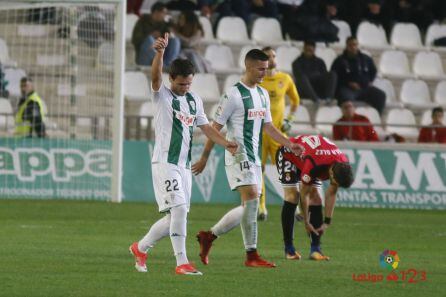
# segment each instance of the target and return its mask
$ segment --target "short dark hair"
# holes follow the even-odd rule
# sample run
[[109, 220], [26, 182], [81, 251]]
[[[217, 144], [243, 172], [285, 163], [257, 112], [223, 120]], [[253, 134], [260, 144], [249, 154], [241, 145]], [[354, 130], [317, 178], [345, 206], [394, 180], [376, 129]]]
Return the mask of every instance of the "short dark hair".
[[349, 42], [354, 40], [357, 41], [357, 38], [353, 36], [349, 36], [346, 40], [346, 44], [350, 43]]
[[151, 13], [158, 12], [163, 10], [167, 8], [167, 5], [165, 3], [159, 2], [157, 2], [153, 4], [151, 8]]
[[336, 182], [340, 187], [345, 188], [349, 188], [352, 184], [354, 180], [352, 169], [350, 164], [346, 162], [344, 163], [335, 163], [332, 168], [333, 174], [333, 176]]
[[265, 52], [272, 50], [275, 50], [270, 46], [266, 46], [261, 49], [264, 53]]
[[190, 75], [194, 75], [195, 73], [195, 68], [191, 61], [187, 59], [176, 58], [171, 64], [169, 68], [169, 74], [172, 79], [174, 79], [178, 76], [182, 76], [186, 77]]
[[32, 82], [32, 79], [29, 77], [24, 76], [24, 77], [21, 78], [20, 83]]
[[440, 113], [444, 113], [444, 109], [441, 107], [436, 107], [432, 109], [432, 114], [430, 115], [434, 116], [434, 114], [440, 112]]
[[304, 42], [304, 46], [309, 46], [316, 47], [316, 45], [315, 41], [311, 40], [305, 40]]
[[269, 59], [268, 55], [265, 54], [262, 50], [256, 49], [252, 49], [246, 54], [245, 59], [245, 63], [247, 60], [262, 61], [268, 61]]

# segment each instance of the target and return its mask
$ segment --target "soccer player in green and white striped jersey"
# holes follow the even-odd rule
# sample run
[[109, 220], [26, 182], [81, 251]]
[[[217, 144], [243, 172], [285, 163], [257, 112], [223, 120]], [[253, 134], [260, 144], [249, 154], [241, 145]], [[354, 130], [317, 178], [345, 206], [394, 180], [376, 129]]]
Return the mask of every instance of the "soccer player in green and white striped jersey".
[[194, 66], [190, 61], [183, 59], [177, 59], [172, 62], [169, 70], [170, 88], [166, 87], [162, 81], [162, 64], [164, 51], [168, 43], [168, 33], [163, 37], [157, 39], [153, 46], [156, 51], [151, 70], [153, 99], [156, 107], [155, 122], [155, 146], [152, 158], [152, 169], [154, 190], [160, 213], [165, 213], [165, 216], [152, 225], [147, 234], [138, 242], [134, 242], [130, 247], [130, 251], [135, 257], [135, 268], [141, 272], [146, 272], [147, 251], [151, 248], [161, 239], [169, 235], [177, 262], [176, 274], [202, 275], [188, 260], [185, 247], [187, 215], [190, 205], [192, 182], [192, 178], [190, 162], [193, 130], [196, 126], [200, 127], [206, 136], [224, 147], [232, 154], [236, 152], [237, 146], [236, 142], [227, 141], [216, 129], [209, 125], [207, 118], [204, 112], [201, 97], [189, 91], [194, 75]]
[[[262, 259], [257, 252], [257, 214], [262, 181], [261, 158], [261, 148], [262, 130], [270, 135], [275, 141], [289, 148], [296, 154], [301, 154], [301, 146], [293, 143], [271, 124], [270, 102], [268, 92], [258, 85], [264, 77], [268, 68], [268, 56], [260, 50], [254, 49], [247, 53], [245, 60], [246, 71], [241, 81], [236, 84], [222, 97], [219, 108], [218, 107], [213, 125], [219, 131], [226, 123], [228, 132], [227, 140], [238, 142], [239, 148], [235, 155], [225, 154], [225, 167], [228, 181], [232, 190], [236, 190], [240, 193], [242, 205], [231, 210], [223, 216], [221, 220], [208, 231], [200, 231], [197, 236], [200, 246], [200, 256], [203, 263], [208, 265], [208, 255], [213, 241], [219, 236], [228, 232], [240, 223], [247, 257], [245, 265], [249, 267], [275, 267], [275, 264]], [[211, 139], [206, 144], [200, 160], [192, 166], [193, 174], [200, 174], [205, 167], [208, 157], [214, 144]]]

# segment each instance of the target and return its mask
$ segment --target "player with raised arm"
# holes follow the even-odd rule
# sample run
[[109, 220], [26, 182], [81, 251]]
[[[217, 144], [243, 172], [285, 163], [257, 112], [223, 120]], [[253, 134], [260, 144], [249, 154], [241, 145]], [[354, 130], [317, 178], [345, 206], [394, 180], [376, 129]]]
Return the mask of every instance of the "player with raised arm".
[[[303, 153], [298, 156], [285, 147], [281, 147], [277, 152], [276, 159], [276, 164], [279, 175], [279, 180], [284, 188], [284, 203], [282, 211], [282, 225], [286, 259], [300, 259], [300, 255], [295, 249], [293, 241], [294, 225], [294, 214], [300, 198], [302, 214], [306, 229], [311, 239], [310, 260], [330, 260], [322, 253], [320, 245], [320, 238], [331, 222], [333, 215], [338, 187], [349, 188], [353, 182], [353, 176], [352, 169], [346, 156], [341, 152], [337, 146], [328, 139], [320, 135], [302, 135], [289, 139], [294, 143], [300, 144], [304, 149]], [[329, 180], [330, 183], [325, 193], [325, 200], [324, 219], [322, 215], [322, 200], [320, 192], [323, 180]], [[301, 189], [299, 194], [298, 187]]]
[[[291, 129], [291, 123], [294, 119], [294, 115], [300, 102], [300, 98], [295, 85], [291, 76], [286, 73], [278, 71], [276, 68], [276, 53], [274, 49], [270, 47], [265, 47], [261, 50], [269, 57], [267, 74], [260, 85], [267, 90], [269, 95], [271, 108], [272, 124], [286, 134]], [[265, 131], [262, 136], [262, 171], [264, 172], [266, 163], [270, 157], [272, 164], [276, 164], [275, 159], [276, 153], [281, 145], [272, 139]], [[266, 192], [264, 179], [262, 179], [262, 193], [260, 197], [259, 213], [258, 220], [266, 220], [268, 214], [266, 206]], [[286, 95], [290, 101], [290, 108], [289, 113], [285, 119]]]
[[[208, 231], [200, 231], [197, 236], [200, 246], [200, 260], [205, 264], [209, 263], [208, 255], [213, 241], [219, 236], [228, 232], [240, 224], [246, 253], [245, 265], [249, 267], [275, 267], [275, 264], [262, 259], [257, 252], [257, 216], [262, 179], [261, 160], [261, 139], [263, 130], [275, 140], [297, 154], [301, 153], [301, 146], [293, 143], [272, 125], [268, 92], [259, 85], [266, 73], [268, 66], [268, 56], [260, 50], [254, 49], [247, 53], [245, 60], [246, 71], [241, 81], [235, 84], [222, 98], [216, 113], [213, 125], [218, 131], [227, 124], [227, 139], [239, 143], [239, 149], [235, 155], [225, 154], [225, 168], [228, 181], [232, 190], [236, 190], [240, 193], [241, 205], [229, 211]], [[192, 166], [193, 173], [198, 174], [202, 172], [206, 165], [207, 160], [214, 144], [211, 139], [206, 144], [200, 160]]]
[[166, 87], [162, 81], [163, 55], [168, 43], [168, 32], [163, 37], [158, 38], [154, 44], [156, 54], [152, 64], [151, 75], [151, 85], [156, 111], [154, 120], [155, 124], [155, 145], [152, 160], [152, 169], [154, 190], [160, 213], [164, 212], [165, 216], [153, 224], [146, 235], [139, 242], [135, 242], [128, 248], [135, 258], [135, 268], [140, 272], [147, 272], [146, 262], [148, 250], [153, 247], [162, 238], [170, 236], [177, 264], [175, 274], [202, 275], [188, 260], [185, 245], [186, 237], [187, 214], [189, 210], [192, 184], [192, 176], [190, 168], [192, 139], [193, 131], [196, 126], [200, 127], [205, 135], [228, 150], [230, 155], [236, 152], [238, 144], [226, 140], [219, 132], [209, 125], [207, 118], [204, 113], [202, 100], [198, 95], [189, 91], [194, 75], [194, 67], [190, 61], [183, 59], [177, 59], [172, 62], [169, 71], [170, 88]]

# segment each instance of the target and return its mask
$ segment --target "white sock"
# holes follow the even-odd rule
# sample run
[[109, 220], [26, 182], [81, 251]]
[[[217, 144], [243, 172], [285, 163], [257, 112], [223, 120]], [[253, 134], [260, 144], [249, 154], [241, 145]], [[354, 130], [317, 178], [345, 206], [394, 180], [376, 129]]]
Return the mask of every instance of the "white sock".
[[182, 205], [174, 207], [170, 210], [171, 215], [170, 236], [173, 248], [177, 263], [177, 266], [189, 263], [186, 253], [186, 243], [187, 227], [186, 229], [187, 221], [187, 209], [186, 205]]
[[138, 243], [138, 249], [143, 252], [147, 252], [147, 250], [151, 248], [161, 239], [169, 235], [169, 231], [171, 216], [170, 214], [166, 214], [163, 218], [160, 219], [152, 225], [148, 232]]
[[230, 231], [234, 228], [239, 225], [243, 214], [243, 206], [239, 206], [237, 207], [232, 209], [225, 214], [211, 229], [212, 233], [217, 236], [219, 236], [226, 233]]
[[243, 213], [241, 221], [241, 227], [244, 244], [246, 250], [251, 249], [257, 249], [257, 213], [259, 205], [259, 199], [249, 200], [245, 202]]

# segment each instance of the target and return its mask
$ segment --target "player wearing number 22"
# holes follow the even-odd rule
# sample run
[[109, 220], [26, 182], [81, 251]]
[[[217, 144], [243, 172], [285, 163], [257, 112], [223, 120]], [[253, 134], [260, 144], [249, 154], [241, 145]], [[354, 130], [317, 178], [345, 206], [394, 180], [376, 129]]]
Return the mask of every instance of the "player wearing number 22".
[[192, 137], [194, 129], [197, 126], [201, 128], [205, 135], [217, 143], [223, 146], [231, 153], [235, 153], [237, 149], [237, 144], [226, 140], [222, 135], [209, 124], [203, 109], [203, 103], [199, 96], [189, 91], [194, 75], [194, 66], [189, 60], [177, 59], [171, 63], [169, 71], [170, 89], [162, 82], [162, 64], [164, 51], [168, 42], [168, 33], [164, 37], [158, 38], [154, 44], [156, 54], [152, 64], [151, 75], [152, 79], [151, 84], [156, 113], [155, 118], [155, 145], [152, 160], [153, 185], [159, 212], [166, 215], [151, 226], [147, 234], [138, 242], [134, 242], [129, 249], [136, 259], [135, 268], [141, 272], [146, 272], [147, 251], [151, 249], [160, 239], [170, 236], [177, 264], [175, 274], [202, 275], [188, 260], [185, 248], [187, 215], [189, 210], [192, 184], [192, 177], [190, 168]]
[[[277, 152], [276, 159], [276, 164], [279, 175], [279, 180], [283, 187], [285, 196], [281, 216], [286, 259], [297, 260], [302, 257], [295, 249], [293, 241], [294, 215], [300, 196], [301, 208], [306, 230], [310, 234], [311, 241], [310, 260], [329, 260], [329, 257], [322, 253], [320, 243], [321, 237], [330, 224], [332, 219], [338, 187], [349, 188], [353, 182], [353, 176], [352, 169], [346, 156], [341, 152], [337, 146], [328, 139], [319, 135], [302, 135], [289, 139], [294, 143], [300, 144], [304, 149], [300, 155], [295, 154], [285, 147], [281, 147]], [[329, 185], [325, 194], [325, 207], [324, 211], [325, 219], [322, 215], [322, 203], [320, 191], [324, 180], [329, 180]]]
[[[240, 82], [236, 83], [222, 98], [215, 116], [214, 127], [219, 131], [226, 123], [228, 132], [227, 139], [239, 143], [239, 149], [235, 155], [225, 154], [225, 168], [228, 181], [232, 190], [237, 190], [240, 194], [242, 204], [226, 213], [209, 231], [200, 231], [197, 236], [200, 246], [200, 256], [203, 263], [208, 264], [208, 256], [213, 241], [219, 236], [228, 232], [240, 224], [246, 253], [245, 265], [249, 267], [275, 267], [275, 264], [262, 259], [257, 252], [257, 215], [262, 182], [261, 155], [262, 147], [261, 140], [263, 130], [273, 139], [297, 154], [301, 153], [301, 145], [293, 143], [286, 137], [272, 124], [268, 91], [258, 85], [265, 77], [268, 67], [268, 56], [260, 50], [254, 49], [247, 53], [245, 60], [246, 71]], [[212, 141], [208, 139], [200, 160], [192, 166], [193, 173], [197, 174], [201, 173], [205, 166], [213, 145]]]

